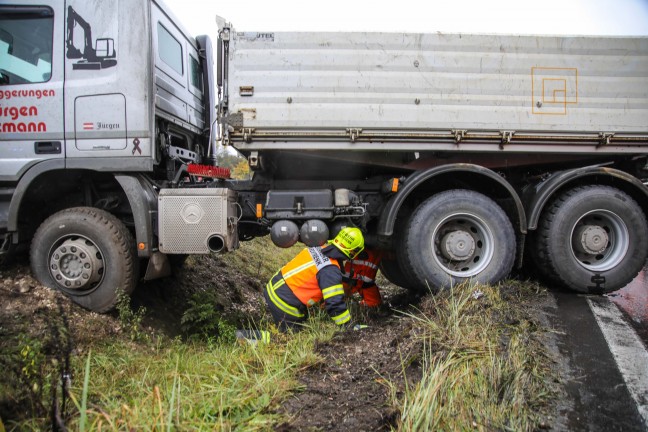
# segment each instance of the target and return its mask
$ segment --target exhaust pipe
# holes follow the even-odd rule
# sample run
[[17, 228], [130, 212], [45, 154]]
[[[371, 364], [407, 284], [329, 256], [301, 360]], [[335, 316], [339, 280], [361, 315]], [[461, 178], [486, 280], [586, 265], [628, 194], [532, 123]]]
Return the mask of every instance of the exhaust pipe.
[[213, 235], [208, 238], [207, 244], [208, 248], [211, 252], [218, 253], [222, 252], [225, 246], [225, 242], [223, 238], [219, 235]]

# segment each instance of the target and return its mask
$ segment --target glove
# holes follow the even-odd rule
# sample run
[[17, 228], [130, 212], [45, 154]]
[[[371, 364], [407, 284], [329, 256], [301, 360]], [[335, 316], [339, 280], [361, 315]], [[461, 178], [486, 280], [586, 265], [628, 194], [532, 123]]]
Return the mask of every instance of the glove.
[[368, 325], [356, 324], [353, 326], [353, 330], [356, 331], [357, 331], [368, 328], [369, 327]]

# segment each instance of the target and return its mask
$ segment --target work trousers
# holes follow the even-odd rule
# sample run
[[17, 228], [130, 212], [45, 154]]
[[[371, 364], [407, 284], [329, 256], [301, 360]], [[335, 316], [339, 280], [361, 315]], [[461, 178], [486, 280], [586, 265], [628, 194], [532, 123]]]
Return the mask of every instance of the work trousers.
[[267, 284], [263, 292], [266, 303], [275, 323], [280, 331], [285, 332], [289, 330], [296, 331], [300, 331], [307, 318], [307, 307], [300, 302], [285, 282], [279, 270], [271, 279]]

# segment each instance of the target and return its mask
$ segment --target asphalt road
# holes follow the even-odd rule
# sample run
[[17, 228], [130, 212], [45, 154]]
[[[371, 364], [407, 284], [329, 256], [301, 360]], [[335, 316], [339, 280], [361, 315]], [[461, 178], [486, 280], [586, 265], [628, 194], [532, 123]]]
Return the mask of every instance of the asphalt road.
[[564, 404], [559, 405], [557, 417], [553, 426], [554, 430], [585, 431], [648, 431], [648, 354], [645, 344], [629, 322], [628, 318], [610, 298], [605, 296], [588, 296], [552, 291], [555, 302], [547, 306], [546, 311], [550, 324], [555, 330], [555, 348], [559, 353], [559, 366], [561, 380], [565, 384]]

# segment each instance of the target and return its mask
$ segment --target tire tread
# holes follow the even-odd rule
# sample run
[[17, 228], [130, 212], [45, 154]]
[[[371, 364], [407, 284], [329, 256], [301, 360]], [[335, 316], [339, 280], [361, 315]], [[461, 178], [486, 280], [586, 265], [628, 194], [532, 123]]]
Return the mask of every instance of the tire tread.
[[[589, 292], [584, 288], [576, 287], [562, 274], [556, 265], [558, 261], [551, 255], [552, 228], [556, 222], [560, 210], [577, 195], [586, 194], [590, 191], [604, 191], [611, 195], [623, 194], [625, 200], [630, 202], [629, 206], [635, 206], [639, 208], [638, 204], [629, 196], [617, 188], [604, 185], [586, 185], [573, 188], [561, 194], [549, 203], [541, 218], [534, 239], [530, 244], [531, 248], [530, 253], [534, 259], [535, 265], [543, 279], [550, 283], [566, 288], [581, 292]], [[633, 280], [641, 269], [630, 272], [618, 283], [619, 287], [606, 289], [602, 292], [612, 292], [629, 283]], [[637, 212], [630, 212], [632, 216], [640, 218], [639, 223], [646, 227], [646, 218], [642, 211]]]
[[[42, 247], [41, 240], [53, 226], [63, 220], [69, 221], [78, 218], [82, 218], [92, 221], [97, 225], [98, 229], [108, 233], [112, 242], [117, 248], [118, 253], [123, 257], [123, 270], [117, 290], [121, 290], [127, 295], [131, 294], [137, 284], [137, 255], [134, 249], [134, 241], [130, 232], [119, 219], [106, 211], [91, 207], [76, 207], [66, 209], [54, 214], [45, 220], [38, 228], [32, 240], [31, 251], [32, 268], [37, 279], [47, 286], [53, 285], [48, 279], [49, 271], [40, 267], [36, 262], [36, 256]], [[92, 302], [92, 306], [81, 305], [99, 313], [104, 313], [113, 309], [117, 302], [118, 296], [116, 291], [114, 295], [97, 302]], [[78, 302], [73, 296], [69, 296], [73, 301]], [[42, 274], [47, 271], [47, 275]]]

